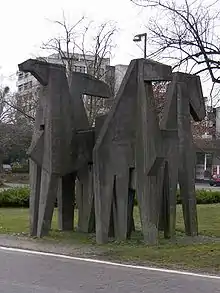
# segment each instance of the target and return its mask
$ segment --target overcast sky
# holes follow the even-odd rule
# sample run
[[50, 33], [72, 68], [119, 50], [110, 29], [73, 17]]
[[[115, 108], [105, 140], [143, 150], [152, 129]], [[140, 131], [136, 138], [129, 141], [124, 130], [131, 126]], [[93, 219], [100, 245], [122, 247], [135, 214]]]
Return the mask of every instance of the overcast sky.
[[42, 43], [55, 35], [57, 27], [48, 20], [62, 20], [62, 10], [64, 11], [69, 23], [75, 23], [82, 15], [86, 16], [90, 19], [100, 22], [110, 20], [116, 21], [119, 29], [116, 42], [117, 44], [111, 64], [128, 64], [131, 59], [143, 56], [142, 52], [132, 40], [134, 35], [138, 33], [142, 33], [145, 29], [143, 24], [146, 20], [143, 15], [142, 9], [135, 6], [128, 0], [78, 0], [39, 0], [35, 1], [31, 0], [1, 0], [0, 33], [1, 46], [0, 55], [0, 77], [4, 84], [9, 82], [11, 83], [15, 77], [14, 73], [17, 71], [17, 64], [31, 57], [39, 55], [39, 49]]

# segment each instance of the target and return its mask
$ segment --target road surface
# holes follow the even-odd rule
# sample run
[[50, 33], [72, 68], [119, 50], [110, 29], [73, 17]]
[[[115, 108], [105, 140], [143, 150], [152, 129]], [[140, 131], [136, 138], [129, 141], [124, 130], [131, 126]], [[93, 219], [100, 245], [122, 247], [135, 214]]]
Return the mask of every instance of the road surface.
[[51, 256], [27, 254], [23, 252], [6, 251], [0, 247], [0, 292], [3, 293], [68, 293], [72, 292], [75, 293], [136, 293], [142, 292], [153, 293], [209, 293], [220, 292], [220, 279], [216, 279], [174, 274], [165, 272], [158, 272], [134, 268], [112, 266], [108, 264], [101, 264], [71, 259], [64, 259]]
[[195, 189], [204, 189], [209, 190], [211, 189], [213, 191], [220, 191], [220, 186], [211, 186], [207, 183], [196, 183], [195, 187], [197, 188]]

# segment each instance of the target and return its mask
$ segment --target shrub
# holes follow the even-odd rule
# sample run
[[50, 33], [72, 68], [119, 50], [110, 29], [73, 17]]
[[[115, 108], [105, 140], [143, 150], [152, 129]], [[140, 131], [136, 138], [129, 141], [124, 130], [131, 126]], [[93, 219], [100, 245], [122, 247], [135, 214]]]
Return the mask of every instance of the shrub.
[[28, 173], [29, 171], [29, 164], [27, 163], [23, 164], [17, 163], [13, 163], [12, 166], [12, 173]]
[[[18, 187], [16, 188], [11, 188], [0, 191], [0, 208], [3, 207], [29, 207], [29, 202], [30, 188], [28, 187]], [[211, 204], [220, 203], [220, 191], [204, 190], [196, 190], [197, 205], [198, 204]], [[177, 192], [177, 203], [180, 204], [181, 202], [179, 190]], [[137, 200], [135, 196], [134, 203], [136, 206], [137, 204]], [[56, 200], [55, 206], [57, 206], [57, 202]]]
[[30, 191], [29, 187], [20, 187], [18, 188], [14, 188], [6, 189], [0, 192], [0, 207], [29, 207], [29, 199]]
[[[200, 190], [196, 190], [196, 194], [197, 204], [211, 204], [220, 203], [220, 191], [215, 191], [202, 189]], [[177, 204], [181, 204], [180, 192], [178, 189], [177, 194]], [[134, 204], [135, 205], [137, 205], [137, 199], [135, 195]]]
[[[220, 191], [215, 191], [202, 189], [200, 190], [196, 190], [196, 194], [197, 204], [209, 204], [220, 203]], [[180, 193], [178, 189], [177, 196], [177, 203], [180, 204], [181, 202]]]
[[[0, 191], [0, 208], [3, 207], [29, 207], [29, 203], [30, 189], [29, 187], [18, 187], [16, 188], [11, 188], [5, 189], [2, 191]], [[56, 208], [57, 206], [57, 201], [56, 199], [55, 206]]]
[[23, 166], [21, 167], [12, 167], [12, 173], [28, 173], [29, 171], [29, 167], [27, 166]]

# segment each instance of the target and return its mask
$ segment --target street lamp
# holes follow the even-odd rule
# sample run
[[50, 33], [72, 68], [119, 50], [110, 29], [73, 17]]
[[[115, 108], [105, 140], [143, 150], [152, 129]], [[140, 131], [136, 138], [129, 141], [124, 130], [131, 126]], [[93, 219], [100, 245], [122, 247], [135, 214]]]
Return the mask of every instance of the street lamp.
[[147, 33], [142, 33], [144, 34], [139, 34], [134, 36], [133, 41], [136, 42], [140, 42], [144, 36], [144, 57], [146, 60], [146, 52], [147, 38]]

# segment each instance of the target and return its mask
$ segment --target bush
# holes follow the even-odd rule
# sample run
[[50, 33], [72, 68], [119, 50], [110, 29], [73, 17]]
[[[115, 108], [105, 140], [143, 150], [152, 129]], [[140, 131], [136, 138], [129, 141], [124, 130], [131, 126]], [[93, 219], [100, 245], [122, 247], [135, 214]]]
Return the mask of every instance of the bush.
[[[220, 191], [205, 190], [203, 189], [201, 190], [196, 190], [196, 194], [197, 204], [211, 204], [220, 203]], [[177, 203], [179, 204], [181, 203], [180, 194], [179, 190], [178, 189], [177, 196]]]
[[[196, 194], [197, 204], [211, 204], [220, 203], [220, 191], [216, 191], [208, 190], [200, 189], [202, 190], [196, 190]], [[177, 194], [177, 204], [181, 204], [180, 192], [178, 189]], [[135, 207], [137, 204], [137, 199], [135, 195], [134, 203]]]
[[[18, 187], [16, 188], [11, 188], [0, 191], [0, 208], [3, 207], [23, 207], [28, 208], [29, 206], [30, 187]], [[55, 207], [57, 207], [57, 200], [56, 198]]]
[[23, 164], [17, 163], [13, 163], [12, 166], [12, 173], [29, 173], [29, 164], [27, 163]]
[[28, 173], [29, 171], [29, 170], [28, 166], [23, 166], [21, 167], [12, 167], [12, 173]]
[[[0, 191], [0, 208], [3, 207], [29, 207], [29, 202], [30, 188], [28, 187], [19, 187], [17, 188], [11, 188]], [[211, 204], [220, 203], [220, 191], [202, 190], [196, 190], [197, 205], [198, 204]], [[179, 191], [179, 190], [177, 192], [177, 203], [180, 204], [181, 202]], [[136, 196], [134, 200], [134, 205], [137, 205], [137, 201]], [[56, 207], [57, 205], [57, 200], [55, 205]]]
[[29, 187], [20, 187], [18, 188], [14, 188], [6, 189], [0, 192], [0, 207], [29, 207], [29, 199], [30, 191]]

